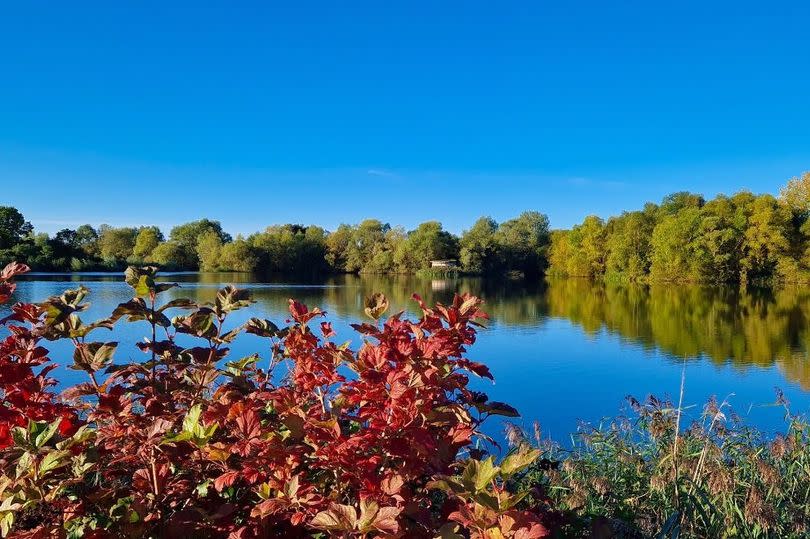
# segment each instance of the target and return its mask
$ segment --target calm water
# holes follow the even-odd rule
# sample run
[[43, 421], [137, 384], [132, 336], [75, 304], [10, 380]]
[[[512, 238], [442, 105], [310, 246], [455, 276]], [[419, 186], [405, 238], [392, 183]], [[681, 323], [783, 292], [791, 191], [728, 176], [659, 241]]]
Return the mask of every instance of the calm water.
[[[250, 313], [239, 311], [233, 322], [240, 323], [248, 316], [261, 316], [283, 324], [289, 297], [327, 310], [341, 340], [360, 341], [348, 324], [362, 319], [364, 297], [375, 291], [385, 292], [395, 310], [404, 309], [416, 315], [410, 295], [417, 291], [427, 302], [450, 301], [454, 292], [470, 292], [483, 297], [492, 320], [470, 352], [470, 358], [489, 364], [497, 382], [475, 382], [494, 399], [505, 401], [520, 409], [526, 427], [539, 420], [544, 433], [562, 441], [582, 421], [594, 423], [623, 409], [626, 395], [643, 397], [650, 393], [677, 398], [683, 365], [686, 369], [685, 402], [700, 405], [712, 394], [722, 399], [730, 395], [735, 411], [769, 432], [782, 427], [782, 410], [774, 406], [774, 387], [782, 388], [796, 411], [807, 412], [810, 405], [810, 289], [748, 290], [712, 287], [595, 285], [578, 279], [531, 285], [518, 282], [492, 282], [479, 279], [428, 280], [402, 277], [342, 276], [316, 283], [261, 283], [244, 274], [172, 274], [165, 278], [183, 285], [164, 294], [168, 297], [190, 297], [199, 301], [212, 300], [218, 287], [229, 282], [252, 291], [256, 303]], [[117, 304], [131, 298], [130, 289], [116, 276], [100, 274], [32, 275], [20, 281], [15, 300], [38, 301], [80, 284], [90, 289], [91, 308], [83, 317], [86, 322], [107, 316]], [[120, 323], [116, 338], [122, 341], [116, 361], [141, 360], [143, 356], [132, 344], [146, 334], [145, 325]], [[232, 357], [259, 351], [263, 342], [248, 335], [233, 345]], [[83, 381], [81, 373], [60, 367], [55, 374], [63, 382]], [[52, 356], [58, 362], [70, 357], [67, 345], [56, 342]], [[499, 434], [503, 425], [494, 420], [488, 427], [491, 434]], [[690, 413], [697, 415], [701, 406], [694, 406]]]

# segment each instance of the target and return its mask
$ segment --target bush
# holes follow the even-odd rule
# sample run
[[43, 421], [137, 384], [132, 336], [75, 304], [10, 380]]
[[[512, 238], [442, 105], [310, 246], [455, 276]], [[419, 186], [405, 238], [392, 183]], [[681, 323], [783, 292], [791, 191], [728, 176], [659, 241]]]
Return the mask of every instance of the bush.
[[[233, 538], [337, 536], [342, 537], [454, 537], [535, 539], [549, 534], [545, 503], [527, 504], [511, 486], [540, 453], [524, 446], [510, 453], [499, 465], [474, 445], [481, 422], [491, 415], [516, 416], [515, 410], [468, 388], [468, 373], [491, 378], [488, 368], [464, 358], [465, 348], [475, 341], [481, 301], [471, 296], [456, 297], [452, 305], [429, 308], [415, 295], [424, 315], [418, 321], [405, 320], [400, 313], [379, 321], [389, 304], [382, 294], [368, 299], [366, 312], [374, 322], [354, 325], [365, 341], [357, 352], [330, 340], [335, 335], [323, 312], [290, 300], [290, 325], [281, 329], [269, 320], [252, 318], [242, 326], [231, 327], [228, 316], [252, 303], [248, 292], [227, 286], [210, 305], [177, 298], [159, 306], [157, 298], [174, 284], [155, 283], [155, 268], [128, 268], [125, 278], [136, 296], [117, 307], [109, 318], [88, 324], [81, 320], [87, 289], [70, 290], [39, 305], [16, 304], [3, 322], [11, 332], [0, 347], [0, 533], [10, 537], [226, 537]], [[147, 356], [143, 363], [115, 364], [118, 342], [89, 339], [123, 321], [148, 323], [149, 337], [137, 345]], [[56, 395], [49, 373], [53, 366], [40, 340], [69, 339], [74, 347], [72, 368], [86, 372], [87, 380]], [[268, 339], [269, 355], [228, 360], [228, 345], [245, 332]], [[14, 289], [10, 279], [28, 268], [12, 263], [0, 275], [0, 303], [7, 301]], [[288, 367], [286, 376], [276, 376], [282, 363]], [[168, 311], [184, 312], [169, 320]]]

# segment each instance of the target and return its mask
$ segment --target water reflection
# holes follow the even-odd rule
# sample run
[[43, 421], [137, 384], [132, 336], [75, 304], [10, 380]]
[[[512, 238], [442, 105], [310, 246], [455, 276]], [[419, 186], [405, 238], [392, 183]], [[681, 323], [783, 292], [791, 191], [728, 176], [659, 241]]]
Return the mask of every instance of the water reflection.
[[[285, 313], [288, 298], [323, 307], [338, 317], [347, 319], [363, 317], [364, 297], [374, 292], [385, 292], [394, 308], [417, 313], [411, 295], [418, 292], [427, 303], [451, 301], [454, 293], [466, 292], [483, 297], [493, 326], [536, 327], [550, 317], [565, 319], [578, 326], [587, 334], [594, 336], [605, 330], [650, 350], [657, 349], [676, 359], [708, 359], [719, 364], [770, 366], [777, 362], [791, 379], [810, 390], [810, 369], [807, 352], [810, 347], [810, 288], [763, 289], [673, 285], [613, 285], [578, 279], [565, 279], [533, 284], [508, 280], [498, 281], [468, 278], [424, 279], [411, 276], [343, 275], [312, 282], [275, 280], [271, 283], [259, 283], [253, 275], [240, 273], [166, 273], [161, 279], [181, 283], [181, 288], [170, 291], [173, 297], [185, 296], [200, 301], [212, 301], [218, 287], [226, 283], [248, 286], [265, 311]], [[83, 283], [93, 290], [93, 301], [113, 307], [128, 291], [118, 275], [83, 273], [79, 274], [33, 274], [26, 277], [25, 299], [39, 301], [61, 289]], [[93, 287], [94, 282], [110, 284]]]
[[[757, 409], [757, 405], [773, 401], [773, 386], [783, 387], [800, 411], [810, 404], [810, 362], [807, 355], [810, 348], [810, 289], [794, 288], [775, 290], [688, 286], [620, 286], [573, 279], [527, 284], [520, 281], [498, 281], [469, 278], [424, 279], [408, 276], [338, 276], [315, 282], [278, 279], [266, 284], [247, 274], [166, 274], [163, 279], [181, 283], [181, 288], [168, 291], [166, 299], [189, 297], [201, 302], [212, 301], [219, 287], [230, 282], [251, 290], [256, 303], [251, 311], [239, 311], [232, 321], [236, 325], [249, 316], [262, 316], [282, 324], [287, 315], [288, 297], [327, 310], [341, 341], [360, 338], [347, 324], [363, 319], [364, 298], [373, 292], [384, 292], [395, 309], [419, 315], [411, 294], [418, 293], [429, 303], [451, 301], [454, 292], [467, 292], [484, 297], [491, 321], [470, 353], [473, 359], [489, 363], [498, 382], [479, 384], [491, 397], [517, 406], [527, 422], [538, 418], [550, 432], [568, 433], [580, 418], [592, 421], [617, 412], [625, 395], [671, 394], [678, 389], [682, 362], [688, 364], [687, 395], [691, 404], [701, 404], [707, 396], [734, 393], [738, 410], [761, 415], [752, 422], [766, 428], [781, 425], [781, 414]], [[80, 284], [90, 288], [91, 308], [81, 316], [88, 321], [107, 316], [117, 304], [131, 298], [131, 291], [116, 274], [76, 274], [72, 275], [30, 275], [21, 281], [15, 300], [38, 301]], [[115, 338], [121, 341], [118, 361], [140, 361], [143, 355], [133, 346], [147, 331], [138, 323], [119, 325]], [[253, 353], [263, 344], [247, 335], [233, 344], [232, 358]], [[71, 353], [67, 343], [49, 343], [55, 360], [65, 365]], [[81, 374], [61, 367], [55, 373], [63, 383], [75, 383]]]
[[549, 315], [564, 318], [582, 327], [587, 333], [594, 334], [603, 329], [649, 348], [656, 348], [675, 358], [693, 359], [705, 357], [718, 364], [729, 362], [739, 366], [757, 365], [766, 367], [777, 363], [789, 379], [798, 383], [805, 389], [810, 389], [810, 370], [807, 353], [810, 336], [808, 322], [810, 315], [810, 290], [802, 288], [740, 290], [734, 288], [695, 286], [639, 286], [599, 285], [582, 280], [562, 280], [551, 282], [546, 292]]

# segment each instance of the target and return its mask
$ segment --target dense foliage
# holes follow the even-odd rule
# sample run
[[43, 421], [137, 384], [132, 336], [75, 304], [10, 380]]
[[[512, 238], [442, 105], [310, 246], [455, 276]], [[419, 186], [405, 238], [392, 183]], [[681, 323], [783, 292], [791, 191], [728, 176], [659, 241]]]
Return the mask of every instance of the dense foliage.
[[[794, 416], [782, 396], [778, 395], [777, 403], [786, 409], [785, 432], [770, 438], [742, 424], [727, 402], [710, 401], [692, 424], [688, 424], [684, 407], [650, 397], [645, 403], [629, 398], [632, 414], [598, 428], [585, 427], [575, 438], [575, 446], [569, 449], [544, 441], [537, 442], [545, 454], [520, 481], [524, 488], [539, 487], [550, 494], [556, 506], [567, 515], [564, 536], [641, 538], [645, 537], [688, 538], [801, 538], [810, 536], [810, 427], [801, 417]], [[514, 442], [525, 445], [528, 437], [516, 428], [509, 428], [509, 435]]]
[[810, 172], [801, 177], [792, 179], [777, 199], [770, 195], [756, 195], [744, 191], [729, 197], [722, 194], [707, 202], [699, 195], [682, 192], [667, 196], [660, 205], [648, 203], [642, 210], [624, 213], [605, 221], [592, 215], [570, 230], [553, 232], [549, 255], [550, 272], [557, 275], [626, 280], [725, 282], [761, 282], [768, 281], [801, 282], [810, 280]]
[[483, 218], [459, 238], [447, 231], [436, 221], [427, 221], [411, 231], [372, 219], [366, 220], [354, 226], [343, 224], [331, 233], [317, 226], [303, 226], [295, 224], [275, 225], [246, 237], [233, 238], [223, 230], [220, 222], [203, 219], [175, 226], [166, 239], [158, 226], [120, 227], [83, 225], [75, 230], [63, 229], [50, 238], [44, 234], [33, 234], [33, 228], [15, 208], [1, 207], [0, 212], [0, 264], [19, 259], [38, 270], [73, 271], [99, 269], [122, 269], [130, 264], [156, 264], [165, 269], [276, 273], [311, 275], [331, 272], [412, 274], [430, 269], [432, 260], [458, 260], [462, 270], [472, 273], [501, 274], [512, 271], [536, 278], [545, 268], [546, 252], [549, 240], [548, 219], [538, 212], [526, 212], [499, 225], [489, 218]]
[[[252, 318], [240, 325], [231, 322], [231, 314], [251, 305], [249, 294], [232, 287], [223, 288], [210, 305], [179, 298], [160, 305], [160, 294], [175, 285], [156, 282], [154, 267], [128, 268], [125, 281], [134, 289], [134, 297], [116, 308], [109, 318], [90, 323], [81, 320], [87, 289], [70, 290], [39, 305], [15, 304], [3, 323], [10, 333], [0, 346], [0, 534], [15, 538], [192, 537], [417, 537], [535, 539], [549, 535], [549, 514], [542, 498], [528, 504], [524, 492], [514, 490], [515, 480], [539, 455], [539, 451], [522, 445], [498, 463], [476, 446], [481, 423], [491, 415], [516, 416], [515, 410], [468, 388], [469, 374], [492, 378], [487, 367], [465, 358], [466, 347], [475, 341], [477, 323], [486, 317], [476, 296], [456, 296], [452, 304], [429, 307], [417, 297], [423, 317], [411, 322], [400, 313], [380, 321], [389, 304], [382, 294], [367, 299], [366, 313], [374, 322], [353, 325], [364, 341], [357, 352], [333, 341], [334, 331], [321, 310], [290, 300], [288, 327], [280, 328], [268, 320]], [[54, 367], [41, 340], [70, 340], [74, 350], [71, 367], [86, 374], [87, 380], [56, 395], [50, 372]], [[125, 321], [142, 325], [148, 336], [137, 345], [147, 358], [141, 363], [116, 364], [119, 342], [91, 339]], [[267, 341], [267, 354], [229, 360], [229, 344], [247, 332]], [[0, 273], [0, 304], [15, 291], [10, 278], [28, 269], [13, 263]]]
[[740, 283], [810, 281], [810, 172], [789, 181], [778, 197], [741, 192], [731, 196], [719, 195], [708, 202], [700, 195], [684, 192], [670, 194], [659, 204], [647, 203], [642, 210], [626, 212], [606, 220], [590, 215], [572, 229], [550, 231], [548, 217], [532, 210], [500, 223], [483, 216], [459, 236], [446, 231], [438, 221], [428, 221], [409, 231], [372, 218], [328, 231], [320, 227], [291, 224], [268, 226], [264, 231], [233, 239], [217, 221], [202, 219], [173, 227], [166, 239], [158, 226], [120, 227], [83, 225], [75, 230], [65, 228], [54, 235], [37, 234], [16, 208], [0, 207], [0, 264], [18, 259], [39, 270], [122, 269], [130, 264], [155, 264], [165, 269], [281, 273], [303, 276], [328, 273], [412, 274], [431, 271], [431, 260], [456, 260], [458, 270], [471, 274], [502, 275], [512, 273], [535, 279], [547, 272], [553, 275], [632, 281]]

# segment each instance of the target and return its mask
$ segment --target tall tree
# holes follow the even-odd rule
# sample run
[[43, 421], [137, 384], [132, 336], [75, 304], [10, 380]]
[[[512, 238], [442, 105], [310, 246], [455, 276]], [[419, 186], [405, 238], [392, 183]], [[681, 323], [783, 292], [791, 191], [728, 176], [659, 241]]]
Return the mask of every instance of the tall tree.
[[8, 206], [0, 206], [0, 249], [8, 249], [19, 243], [25, 238], [31, 235], [33, 231], [33, 227], [16, 208]]
[[810, 212], [810, 171], [804, 173], [799, 177], [791, 178], [785, 186], [780, 191], [779, 200], [794, 212], [804, 214]]
[[631, 281], [643, 279], [649, 271], [652, 233], [655, 226], [654, 215], [648, 211], [624, 212], [620, 217], [609, 220], [607, 235], [605, 242], [607, 251], [606, 266], [606, 271]]
[[470, 229], [463, 232], [460, 241], [460, 262], [464, 270], [469, 272], [490, 274], [499, 271], [503, 267], [497, 235], [498, 223], [489, 217], [480, 217]]
[[752, 206], [751, 213], [743, 239], [743, 257], [741, 261], [742, 273], [742, 281], [754, 278], [768, 278], [772, 275], [779, 261], [789, 251], [788, 230], [790, 219], [789, 210], [778, 204], [775, 198], [770, 195], [763, 195], [756, 198]]
[[143, 260], [146, 260], [159, 243], [164, 241], [164, 236], [158, 227], [154, 226], [141, 227], [136, 237], [133, 253], [135, 256]]
[[346, 255], [346, 267], [349, 272], [369, 271], [371, 262], [376, 257], [380, 259], [385, 251], [390, 251], [390, 245], [386, 240], [386, 233], [391, 229], [390, 225], [375, 219], [368, 219], [363, 221], [354, 229], [351, 242], [349, 243]]
[[352, 241], [353, 237], [353, 228], [349, 225], [345, 224], [341, 224], [336, 230], [328, 234], [326, 241], [326, 259], [331, 268], [335, 271], [341, 272], [348, 271], [347, 266], [347, 252]]
[[698, 260], [695, 256], [695, 242], [699, 235], [699, 227], [701, 219], [700, 209], [695, 206], [687, 207], [676, 213], [670, 214], [663, 218], [654, 229], [651, 241], [651, 265], [650, 274], [652, 279], [662, 281], [675, 281], [700, 280], [700, 275], [697, 269]]
[[98, 245], [98, 233], [90, 224], [80, 225], [76, 230], [76, 239], [79, 247], [87, 254], [93, 256], [97, 256], [99, 252]]
[[219, 263], [223, 246], [221, 237], [213, 230], [207, 230], [200, 235], [197, 239], [197, 245], [196, 249], [199, 261], [199, 267], [201, 271], [213, 272], [219, 270]]
[[498, 243], [504, 255], [507, 269], [522, 272], [525, 276], [535, 278], [546, 269], [546, 253], [549, 242], [549, 222], [547, 216], [535, 211], [525, 211], [517, 218], [506, 221], [499, 226], [497, 237]]
[[136, 236], [138, 232], [136, 228], [128, 227], [115, 228], [108, 225], [101, 225], [99, 228], [99, 249], [101, 257], [106, 260], [125, 260], [133, 254]]
[[224, 232], [220, 222], [207, 219], [202, 219], [185, 223], [172, 228], [169, 238], [180, 250], [174, 254], [179, 256], [179, 265], [185, 268], [191, 269], [195, 269], [199, 267], [199, 259], [197, 253], [197, 246], [199, 238], [202, 234], [208, 231], [212, 231], [217, 234], [223, 244], [231, 241], [231, 236]]

